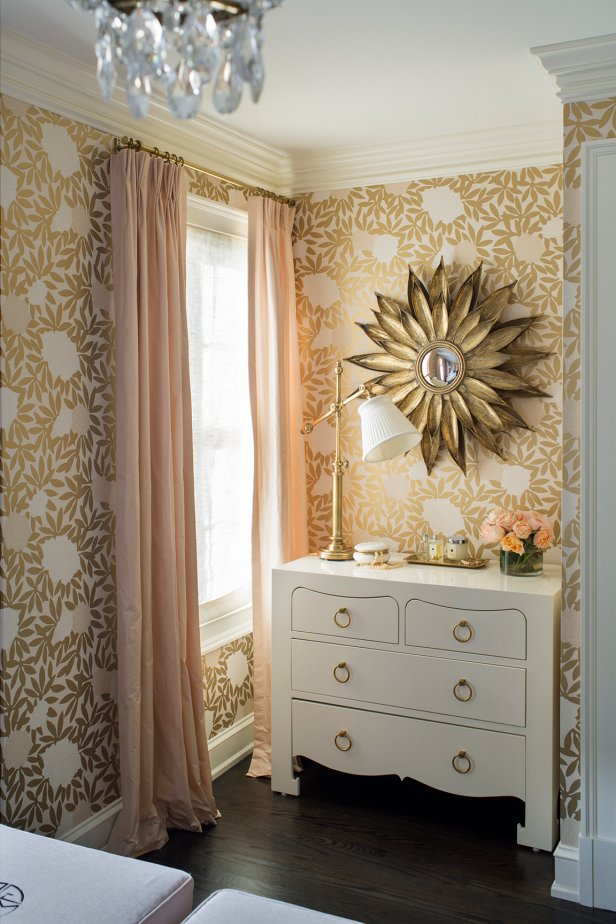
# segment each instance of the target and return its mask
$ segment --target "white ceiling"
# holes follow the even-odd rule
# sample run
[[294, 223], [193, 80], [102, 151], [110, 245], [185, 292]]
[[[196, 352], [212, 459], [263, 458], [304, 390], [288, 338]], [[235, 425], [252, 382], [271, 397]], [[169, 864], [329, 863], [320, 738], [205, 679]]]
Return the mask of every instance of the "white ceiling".
[[[254, 107], [247, 94], [236, 114], [224, 118], [216, 115], [206, 94], [203, 114], [271, 146], [294, 153], [426, 139], [451, 134], [558, 120], [562, 115], [554, 81], [529, 51], [531, 47], [616, 32], [616, 0], [357, 0], [286, 0], [265, 19], [265, 48], [266, 83], [260, 103]], [[2, 0], [2, 24], [82, 61], [93, 61], [94, 23], [92, 15], [71, 10], [65, 0]]]

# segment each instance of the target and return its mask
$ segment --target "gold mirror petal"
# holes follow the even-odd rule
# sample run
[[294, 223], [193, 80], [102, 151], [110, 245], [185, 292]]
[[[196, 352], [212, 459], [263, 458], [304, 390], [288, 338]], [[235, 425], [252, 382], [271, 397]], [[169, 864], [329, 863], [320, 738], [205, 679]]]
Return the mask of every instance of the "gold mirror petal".
[[482, 269], [481, 263], [463, 282], [454, 296], [451, 292], [442, 258], [427, 287], [410, 268], [408, 280], [408, 306], [380, 293], [375, 293], [378, 307], [375, 312], [376, 324], [358, 324], [382, 352], [351, 356], [347, 361], [381, 374], [370, 382], [373, 393], [388, 394], [422, 434], [421, 450], [428, 472], [433, 470], [442, 441], [460, 469], [466, 472], [465, 433], [470, 433], [487, 451], [503, 457], [496, 435], [518, 428], [531, 429], [508, 401], [509, 396], [545, 397], [546, 393], [525, 379], [520, 370], [527, 365], [532, 367], [549, 353], [519, 346], [516, 342], [541, 316], [532, 316], [501, 322], [515, 283], [503, 286], [479, 300]]

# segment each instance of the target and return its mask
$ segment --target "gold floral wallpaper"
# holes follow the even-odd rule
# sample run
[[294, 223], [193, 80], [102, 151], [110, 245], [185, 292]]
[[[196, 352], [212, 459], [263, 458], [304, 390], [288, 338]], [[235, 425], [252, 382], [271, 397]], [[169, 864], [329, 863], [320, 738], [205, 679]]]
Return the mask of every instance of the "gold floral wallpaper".
[[[0, 706], [3, 761], [0, 788], [3, 819], [12, 825], [46, 834], [62, 834], [118, 798], [118, 760], [115, 693], [116, 681], [114, 552], [114, 336], [107, 165], [113, 139], [86, 126], [4, 96], [1, 109], [3, 146], [1, 177], [3, 291], [2, 328], [3, 367], [0, 400], [2, 419], [3, 533], [0, 674]], [[251, 709], [251, 637], [246, 637], [204, 658], [204, 695], [214, 734]], [[193, 175], [190, 191], [241, 207], [245, 201], [243, 192]]]
[[[514, 399], [514, 404], [535, 431], [516, 430], [502, 439], [506, 460], [493, 456], [469, 439], [466, 478], [442, 447], [431, 476], [427, 476], [419, 447], [406, 457], [377, 466], [361, 462], [359, 416], [352, 404], [342, 418], [343, 451], [351, 464], [345, 483], [345, 531], [356, 541], [385, 534], [399, 542], [401, 548], [413, 548], [423, 529], [445, 534], [464, 532], [471, 538], [476, 555], [496, 553], [479, 542], [478, 529], [488, 507], [497, 504], [538, 508], [555, 519], [558, 540], [560, 519], [562, 386], [562, 167], [552, 166], [316, 193], [301, 197], [297, 209], [294, 246], [305, 414], [314, 418], [333, 398], [333, 365], [338, 358], [372, 351], [373, 344], [356, 323], [371, 321], [376, 291], [395, 298], [405, 298], [409, 264], [427, 282], [442, 255], [456, 285], [483, 260], [483, 295], [517, 279], [506, 318], [542, 313], [542, 319], [525, 335], [526, 343], [552, 353], [524, 374], [550, 394], [546, 399]], [[308, 474], [310, 540], [313, 551], [323, 544], [330, 530], [330, 460], [333, 447], [333, 428], [323, 424], [306, 439]], [[345, 363], [344, 393], [372, 374]]]
[[616, 98], [601, 101], [572, 103], [564, 105], [564, 258], [563, 323], [564, 333], [563, 356], [564, 381], [562, 538], [563, 566], [563, 616], [562, 621], [563, 653], [561, 693], [561, 777], [562, 807], [561, 842], [576, 847], [579, 830], [579, 720], [580, 686], [579, 652], [580, 640], [580, 570], [579, 551], [580, 529], [580, 396], [581, 378], [580, 317], [580, 283], [581, 145], [586, 141], [616, 136]]
[[202, 656], [202, 667], [207, 736], [212, 737], [253, 712], [253, 635], [247, 635], [220, 648]]

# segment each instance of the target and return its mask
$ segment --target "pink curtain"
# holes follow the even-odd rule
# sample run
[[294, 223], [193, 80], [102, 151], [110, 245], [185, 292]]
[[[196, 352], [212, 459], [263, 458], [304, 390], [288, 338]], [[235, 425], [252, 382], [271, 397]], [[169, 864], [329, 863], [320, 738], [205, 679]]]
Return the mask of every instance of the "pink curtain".
[[116, 545], [119, 690], [118, 695], [122, 807], [107, 849], [135, 856], [165, 844], [169, 826], [200, 831], [202, 824], [213, 823], [217, 813], [213, 798], [203, 705], [198, 608], [191, 415], [185, 292], [186, 180], [183, 169], [140, 152], [124, 150], [111, 158], [111, 203], [116, 324], [117, 397], [117, 484]]
[[292, 247], [293, 207], [261, 196], [251, 196], [248, 205], [249, 316], [249, 370], [254, 439], [253, 561], [254, 681], [255, 744], [249, 776], [266, 776], [271, 774], [271, 595], [272, 567], [308, 553], [304, 444], [299, 432], [302, 425], [302, 408]]

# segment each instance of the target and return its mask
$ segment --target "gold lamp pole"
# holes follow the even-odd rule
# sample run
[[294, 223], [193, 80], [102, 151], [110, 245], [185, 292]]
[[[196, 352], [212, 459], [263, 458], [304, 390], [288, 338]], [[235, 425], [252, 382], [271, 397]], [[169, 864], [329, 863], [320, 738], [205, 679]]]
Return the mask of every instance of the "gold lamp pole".
[[335, 415], [335, 452], [332, 472], [333, 480], [332, 503], [332, 532], [329, 544], [319, 552], [320, 558], [332, 561], [345, 561], [353, 558], [353, 547], [346, 542], [342, 534], [342, 517], [343, 479], [344, 471], [349, 465], [348, 460], [341, 459], [340, 434], [340, 422], [341, 410], [346, 404], [363, 395], [369, 394], [369, 390], [363, 383], [351, 394], [343, 400], [341, 387], [342, 363], [337, 360], [334, 371], [336, 376], [335, 385], [335, 401], [330, 406], [330, 410], [312, 421], [306, 422], [301, 430], [301, 434], [309, 434], [321, 422]]

